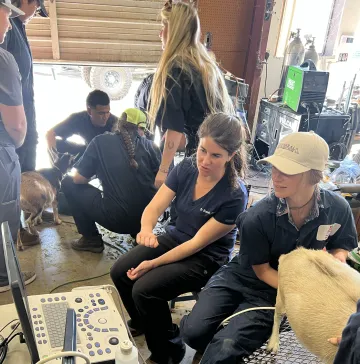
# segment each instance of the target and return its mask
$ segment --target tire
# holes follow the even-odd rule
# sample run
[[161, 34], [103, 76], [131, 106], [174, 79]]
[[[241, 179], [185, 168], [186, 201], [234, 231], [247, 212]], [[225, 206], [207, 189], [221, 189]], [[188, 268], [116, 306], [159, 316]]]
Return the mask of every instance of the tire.
[[131, 86], [132, 82], [132, 74], [129, 68], [121, 67], [92, 67], [90, 74], [90, 83], [94, 89], [99, 89], [107, 93], [111, 100], [120, 100], [126, 96]]
[[90, 78], [90, 74], [92, 67], [90, 66], [82, 66], [81, 68], [80, 66], [81, 76], [82, 78], [85, 82], [90, 88], [93, 88], [91, 84]]

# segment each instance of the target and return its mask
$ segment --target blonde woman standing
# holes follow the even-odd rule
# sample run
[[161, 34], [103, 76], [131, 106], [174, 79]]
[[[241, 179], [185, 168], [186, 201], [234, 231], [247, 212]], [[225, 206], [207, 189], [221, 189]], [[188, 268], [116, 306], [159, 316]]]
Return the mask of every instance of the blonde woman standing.
[[165, 135], [165, 140], [161, 165], [155, 181], [156, 187], [160, 187], [166, 179], [171, 164], [184, 133], [186, 137], [185, 155], [189, 156], [195, 152], [198, 143], [197, 132], [206, 115], [210, 113], [224, 112], [230, 114], [234, 113], [233, 105], [227, 91], [223, 77], [214, 60], [200, 41], [200, 23], [196, 7], [192, 4], [181, 2], [173, 3], [169, 0], [164, 6], [161, 12], [162, 24], [162, 29], [160, 33], [163, 49], [163, 53], [153, 80], [150, 95], [149, 117], [152, 128], [158, 126]]

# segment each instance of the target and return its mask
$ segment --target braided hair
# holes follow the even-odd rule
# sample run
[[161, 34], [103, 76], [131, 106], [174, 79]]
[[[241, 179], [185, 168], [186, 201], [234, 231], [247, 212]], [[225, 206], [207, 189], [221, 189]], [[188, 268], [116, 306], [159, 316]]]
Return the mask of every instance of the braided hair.
[[201, 125], [198, 132], [199, 138], [210, 137], [214, 140], [214, 142], [227, 151], [230, 155], [235, 153], [226, 166], [229, 181], [233, 189], [239, 188], [238, 177], [244, 179], [247, 171], [247, 152], [245, 144], [246, 134], [245, 128], [244, 128], [240, 119], [233, 115], [222, 113], [210, 114]]
[[127, 121], [127, 114], [123, 113], [119, 119], [117, 125], [116, 123], [114, 127], [113, 132], [121, 137], [124, 143], [125, 147], [130, 160], [130, 166], [138, 170], [138, 164], [135, 159], [135, 145], [133, 141], [134, 136], [137, 135], [138, 127], [135, 125]]

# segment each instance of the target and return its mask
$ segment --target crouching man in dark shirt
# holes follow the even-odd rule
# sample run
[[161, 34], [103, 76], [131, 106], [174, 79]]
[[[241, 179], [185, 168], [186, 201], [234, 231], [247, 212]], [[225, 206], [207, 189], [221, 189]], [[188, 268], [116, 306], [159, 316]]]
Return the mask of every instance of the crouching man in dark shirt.
[[[58, 124], [48, 131], [46, 135], [49, 150], [56, 149], [57, 152], [62, 153], [68, 152], [72, 155], [77, 155], [77, 160], [81, 157], [89, 143], [97, 136], [111, 131], [117, 119], [115, 116], [110, 113], [110, 97], [104, 92], [99, 90], [95, 90], [90, 92], [86, 100], [86, 111], [75, 113], [71, 115], [64, 121]], [[83, 138], [85, 144], [80, 144], [69, 141], [68, 138], [74, 135], [77, 135]], [[50, 153], [50, 157], [52, 157], [52, 153]]]

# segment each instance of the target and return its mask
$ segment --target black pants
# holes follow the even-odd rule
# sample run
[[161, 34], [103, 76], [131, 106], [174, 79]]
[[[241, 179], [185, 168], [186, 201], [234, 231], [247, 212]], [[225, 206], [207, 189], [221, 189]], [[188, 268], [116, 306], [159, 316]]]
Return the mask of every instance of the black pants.
[[173, 324], [169, 307], [167, 302], [183, 293], [200, 290], [219, 266], [200, 253], [194, 255], [181, 261], [158, 267], [150, 271], [135, 281], [130, 280], [125, 273], [131, 268], [136, 268], [142, 261], [155, 259], [178, 245], [166, 234], [158, 237], [159, 245], [156, 249], [138, 246], [119, 258], [111, 270], [111, 277], [121, 296], [123, 302], [132, 320], [134, 326], [143, 328], [145, 334], [148, 347], [156, 361], [166, 363], [172, 352], [181, 342], [177, 326]]
[[237, 258], [220, 269], [210, 280], [199, 296], [198, 300], [191, 313], [182, 319], [180, 327], [181, 334], [185, 342], [191, 347], [199, 351], [205, 352], [201, 363], [238, 363], [240, 359], [250, 354], [260, 347], [270, 337], [272, 329], [274, 310], [267, 310], [251, 311], [232, 318], [226, 327], [218, 331], [218, 327], [223, 320], [235, 313], [253, 307], [274, 307], [276, 298], [276, 291], [272, 289], [261, 291], [257, 290], [236, 272], [237, 266]]
[[95, 222], [99, 224], [110, 231], [126, 234], [137, 234], [140, 229], [140, 222], [142, 210], [138, 216], [131, 216], [112, 200], [104, 197], [102, 191], [89, 184], [75, 184], [70, 176], [67, 176], [62, 182], [61, 188], [69, 205], [79, 233], [86, 237], [91, 237], [99, 235]]
[[[19, 161], [14, 147], [6, 147], [0, 146], [0, 224], [7, 221], [11, 232], [13, 241], [16, 242], [17, 234], [20, 224], [20, 208], [19, 204], [20, 200], [20, 183], [21, 175]], [[0, 286], [8, 285], [8, 279], [3, 248], [2, 235], [0, 230]]]

